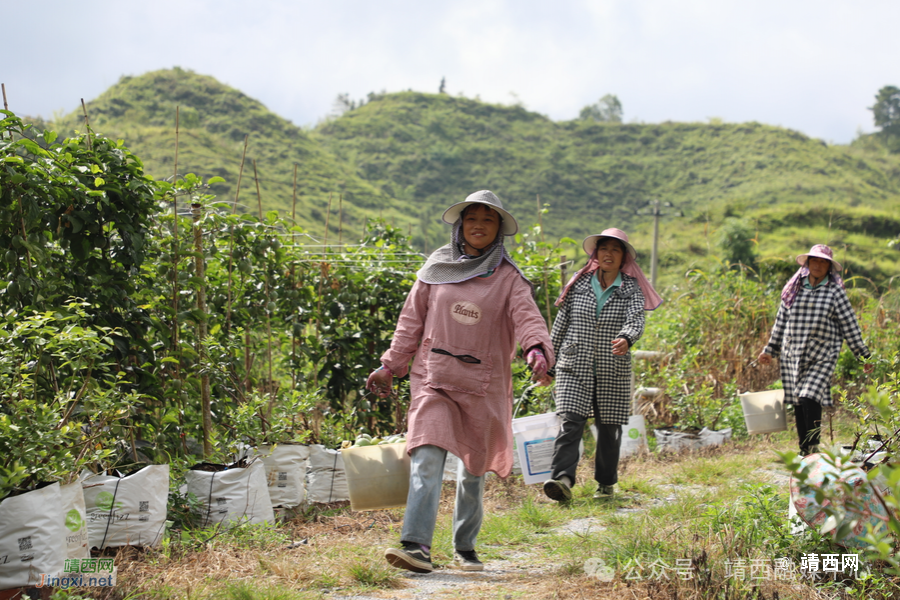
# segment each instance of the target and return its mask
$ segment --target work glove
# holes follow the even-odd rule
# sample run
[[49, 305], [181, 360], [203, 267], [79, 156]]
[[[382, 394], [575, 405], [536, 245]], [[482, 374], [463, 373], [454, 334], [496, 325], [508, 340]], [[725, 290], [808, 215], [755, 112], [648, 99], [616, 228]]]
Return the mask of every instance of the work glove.
[[526, 360], [528, 365], [532, 371], [532, 381], [540, 381], [547, 375], [548, 365], [546, 359], [542, 351], [539, 347], [533, 347], [527, 354]]

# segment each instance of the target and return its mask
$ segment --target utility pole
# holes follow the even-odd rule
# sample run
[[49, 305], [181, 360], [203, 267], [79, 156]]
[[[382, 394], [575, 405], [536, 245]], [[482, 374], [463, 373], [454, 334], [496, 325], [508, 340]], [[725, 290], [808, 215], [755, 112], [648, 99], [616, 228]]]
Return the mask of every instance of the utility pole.
[[670, 202], [661, 202], [658, 198], [654, 198], [646, 206], [641, 209], [637, 210], [637, 214], [651, 214], [654, 218], [652, 250], [651, 257], [651, 284], [655, 289], [657, 277], [658, 255], [659, 218], [668, 214], [675, 216], [683, 216], [682, 212], [676, 209], [670, 212], [662, 210], [668, 208], [675, 208]]

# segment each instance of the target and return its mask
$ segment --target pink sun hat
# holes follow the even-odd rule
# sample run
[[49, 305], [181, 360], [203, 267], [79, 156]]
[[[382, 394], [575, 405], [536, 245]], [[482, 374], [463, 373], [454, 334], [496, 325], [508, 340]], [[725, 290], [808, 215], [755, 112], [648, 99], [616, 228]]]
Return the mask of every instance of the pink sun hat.
[[582, 246], [584, 250], [588, 255], [592, 255], [600, 239], [605, 238], [611, 238], [616, 239], [622, 242], [633, 259], [636, 259], [636, 252], [634, 246], [629, 242], [627, 234], [622, 230], [615, 228], [609, 228], [598, 234], [590, 235], [583, 240]]
[[808, 257], [815, 257], [825, 259], [830, 261], [835, 269], [839, 272], [842, 270], [842, 265], [833, 258], [833, 251], [829, 246], [822, 244], [817, 244], [812, 247], [808, 253], [804, 254], [798, 255], [796, 259], [797, 263], [802, 266], [806, 264]]

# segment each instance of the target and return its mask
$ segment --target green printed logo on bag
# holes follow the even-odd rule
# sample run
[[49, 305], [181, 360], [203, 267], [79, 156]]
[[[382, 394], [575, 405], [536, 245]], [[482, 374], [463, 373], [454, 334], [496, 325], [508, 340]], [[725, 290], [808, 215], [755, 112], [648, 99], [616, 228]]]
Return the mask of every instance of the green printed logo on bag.
[[640, 433], [638, 429], [637, 428], [633, 428], [629, 430], [628, 434], [631, 439], [637, 439], [640, 437]]
[[75, 509], [71, 509], [66, 515], [65, 522], [66, 527], [73, 532], [77, 532], [79, 530], [84, 526], [84, 522], [79, 511]]
[[[114, 494], [105, 491], [98, 493], [96, 500], [96, 506], [102, 510], [109, 511], [113, 510]], [[122, 508], [123, 504], [120, 502], [115, 502], [115, 508]]]

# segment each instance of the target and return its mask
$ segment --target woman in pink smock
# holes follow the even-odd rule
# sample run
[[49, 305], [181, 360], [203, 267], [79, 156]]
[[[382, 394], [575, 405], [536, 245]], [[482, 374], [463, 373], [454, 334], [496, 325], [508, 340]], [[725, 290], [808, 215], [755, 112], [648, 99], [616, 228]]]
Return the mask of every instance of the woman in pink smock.
[[511, 423], [513, 402], [511, 362], [518, 344], [527, 351], [527, 360], [535, 379], [541, 379], [555, 359], [547, 328], [533, 298], [532, 286], [504, 250], [504, 237], [516, 234], [517, 222], [492, 192], [482, 189], [444, 211], [443, 220], [453, 225], [451, 243], [436, 250], [423, 266], [401, 312], [390, 348], [381, 358], [382, 367], [370, 374], [366, 388], [384, 398], [390, 393], [394, 376], [410, 375], [411, 401], [408, 418], [407, 444], [411, 459], [410, 487], [401, 538], [401, 548], [389, 548], [384, 556], [392, 566], [426, 574], [433, 570], [430, 551], [440, 500], [444, 462], [448, 451], [460, 458], [453, 524], [456, 565], [464, 570], [475, 571], [484, 569], [474, 550], [483, 515], [482, 500], [485, 474], [491, 471], [504, 478], [510, 474], [513, 466]]

